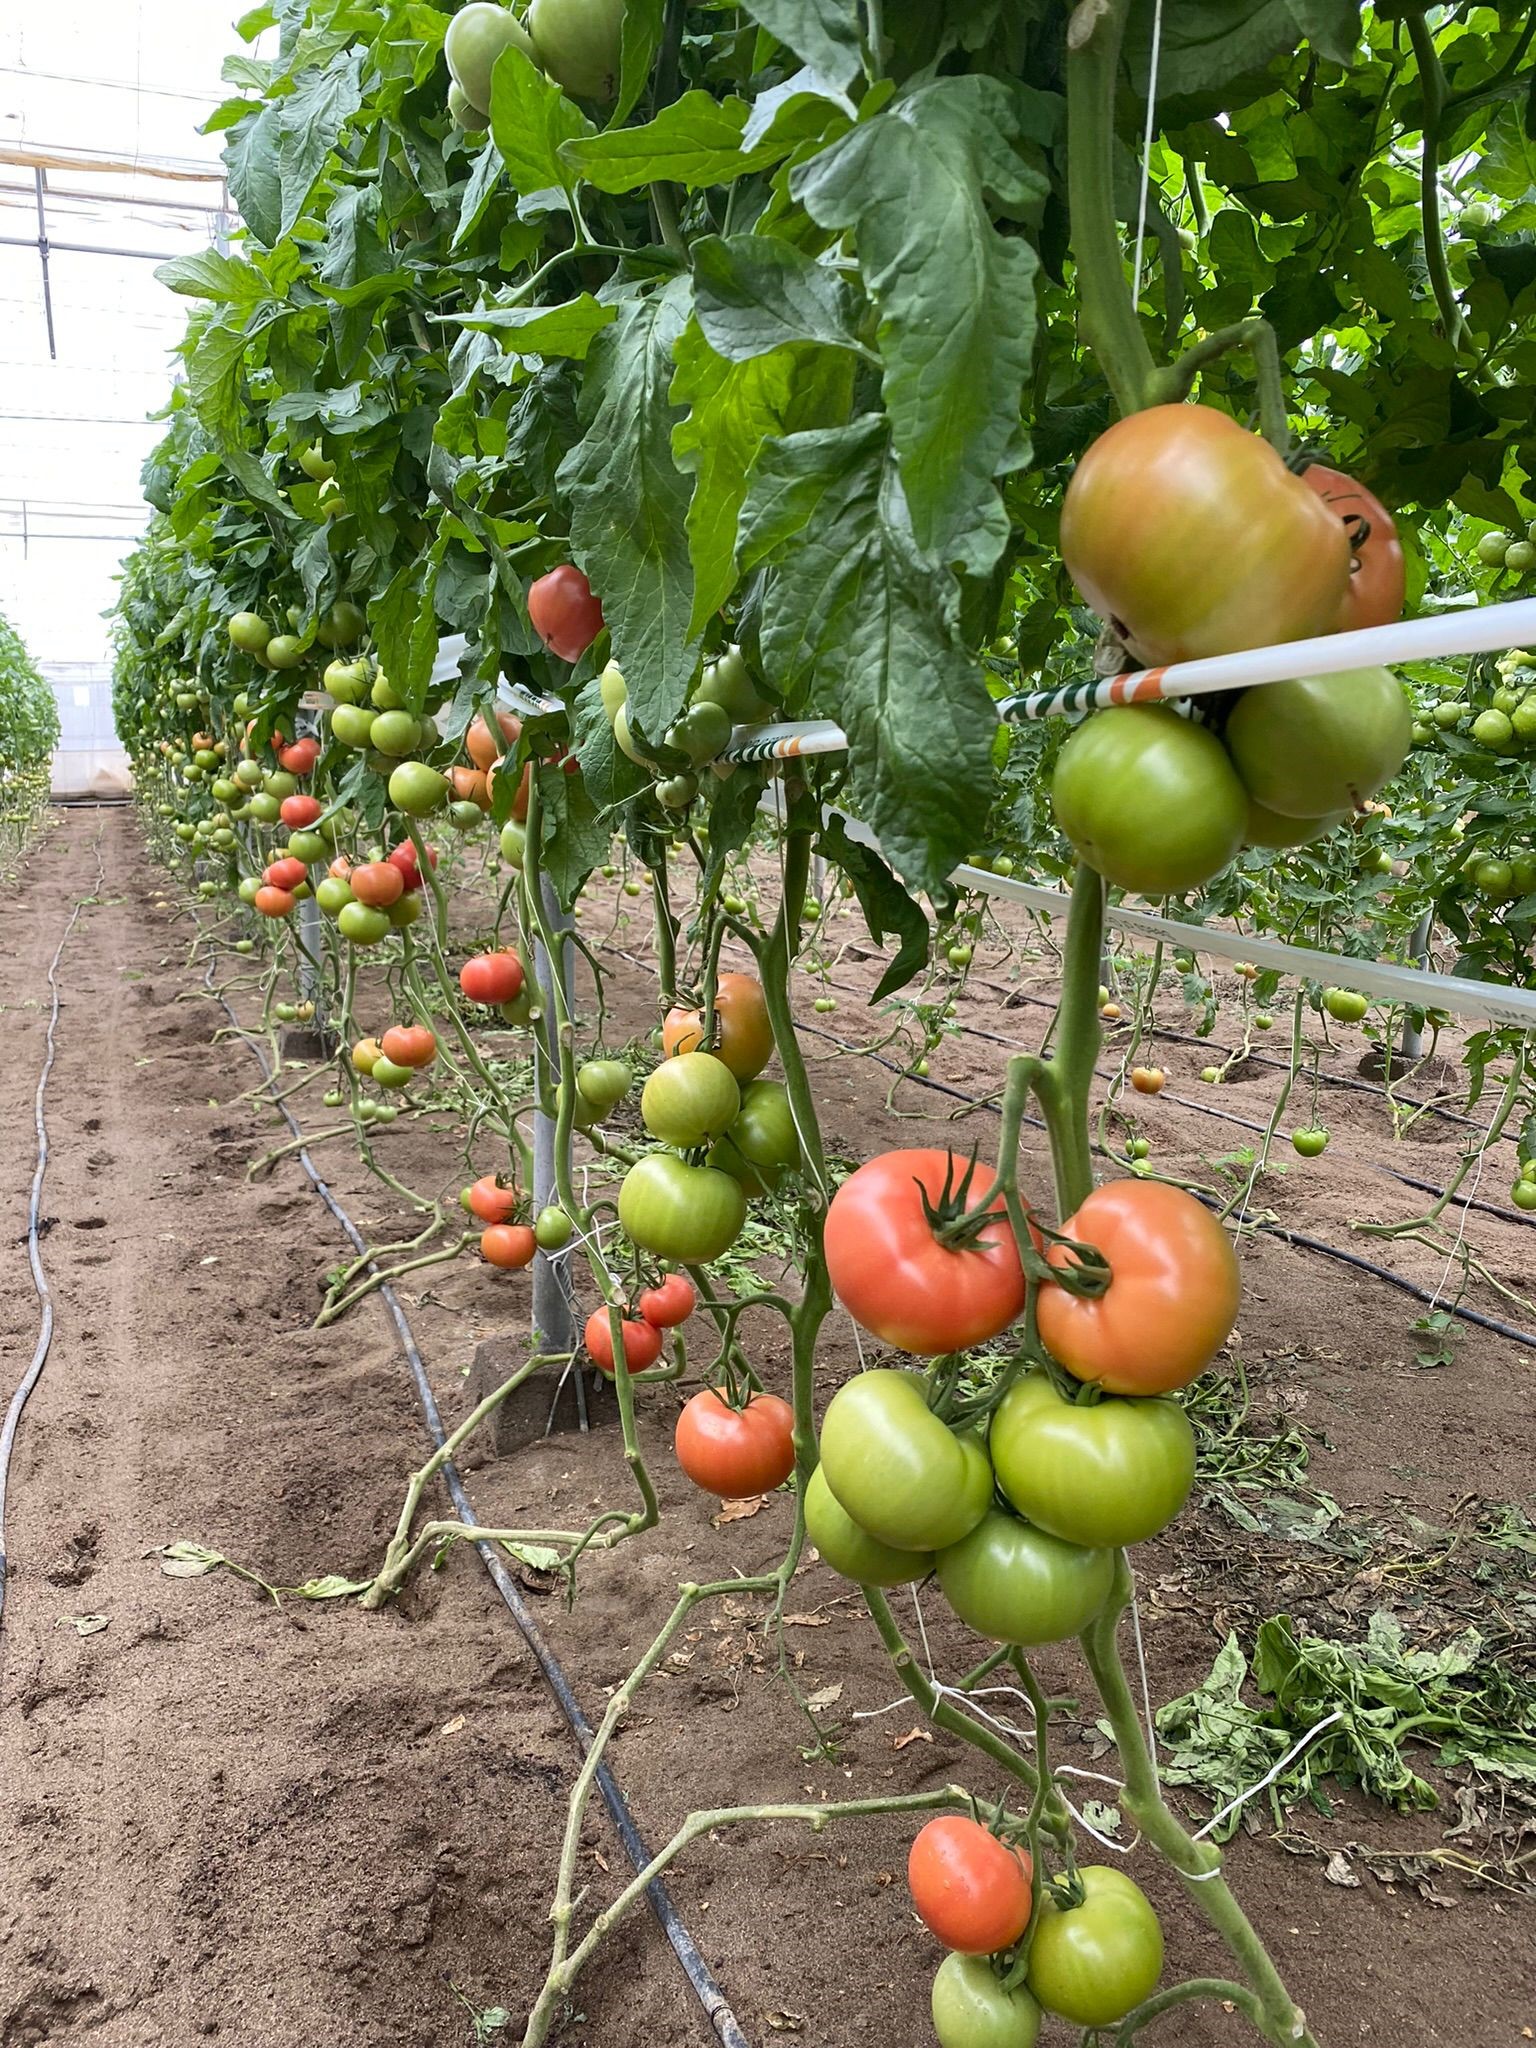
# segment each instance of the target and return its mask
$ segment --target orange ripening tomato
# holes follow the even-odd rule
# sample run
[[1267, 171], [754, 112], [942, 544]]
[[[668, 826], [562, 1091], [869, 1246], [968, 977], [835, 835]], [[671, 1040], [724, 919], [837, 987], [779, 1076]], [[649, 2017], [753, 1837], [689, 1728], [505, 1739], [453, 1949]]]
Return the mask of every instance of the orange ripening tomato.
[[500, 738], [493, 734], [485, 718], [477, 714], [472, 720], [465, 734], [465, 750], [475, 768], [483, 771], [493, 767], [520, 736], [522, 722], [510, 711], [498, 709], [496, 715]]
[[[626, 1365], [631, 1373], [641, 1372], [654, 1364], [662, 1352], [662, 1331], [647, 1321], [625, 1317], [621, 1323], [621, 1338]], [[588, 1318], [584, 1328], [584, 1343], [593, 1363], [611, 1377], [617, 1372], [609, 1312], [606, 1307], [598, 1307]]]
[[908, 1881], [915, 1909], [933, 1934], [948, 1948], [963, 1954], [990, 1955], [1013, 1946], [1022, 1936], [1030, 1919], [1033, 1865], [1027, 1850], [1007, 1845], [974, 1819], [945, 1815], [928, 1822], [913, 1841], [909, 1854]]
[[436, 1056], [438, 1048], [436, 1036], [429, 1027], [423, 1025], [391, 1026], [382, 1037], [382, 1049], [384, 1056], [398, 1065], [415, 1069], [424, 1068], [432, 1063]]
[[[1041, 1286], [1037, 1304], [1039, 1335], [1050, 1353], [1079, 1380], [1097, 1383], [1115, 1395], [1156, 1395], [1182, 1388], [1204, 1370], [1232, 1330], [1241, 1298], [1240, 1272], [1231, 1242], [1218, 1220], [1186, 1191], [1149, 1180], [1125, 1179], [1101, 1185], [1061, 1227], [1065, 1236], [1098, 1249], [1109, 1263], [1111, 1275], [1106, 1291], [1096, 1297], [1078, 1296], [1057, 1285]], [[1046, 1254], [1051, 1265], [1065, 1267], [1077, 1262], [1068, 1247], [1052, 1243]]]
[[547, 647], [562, 660], [574, 663], [598, 637], [605, 625], [602, 607], [583, 572], [573, 564], [561, 564], [533, 582], [527, 595], [530, 621]]
[[457, 766], [450, 769], [449, 778], [455, 799], [474, 802], [482, 811], [490, 808], [490, 797], [486, 771], [480, 769]]
[[311, 771], [320, 757], [322, 749], [319, 741], [312, 737], [305, 737], [278, 749], [278, 758], [282, 768], [296, 775], [306, 775]]
[[296, 906], [297, 898], [290, 890], [273, 884], [266, 884], [255, 892], [252, 904], [260, 914], [270, 918], [280, 918], [288, 916]]
[[692, 1396], [679, 1417], [675, 1434], [675, 1452], [683, 1471], [699, 1488], [725, 1499], [740, 1499], [768, 1492], [783, 1483], [795, 1467], [792, 1405], [775, 1395], [754, 1394], [743, 1409], [733, 1408], [715, 1389], [706, 1389]]
[[[956, 1202], [971, 1161], [942, 1149], [895, 1150], [868, 1161], [839, 1186], [825, 1217], [824, 1244], [832, 1290], [857, 1322], [892, 1345], [918, 1355], [935, 1356], [981, 1344], [1002, 1331], [1025, 1307], [1025, 1277], [1001, 1192], [992, 1205], [998, 1221], [986, 1223], [968, 1246], [943, 1244], [935, 1234], [923, 1202], [938, 1207], [947, 1184]], [[995, 1169], [977, 1162], [964, 1201], [977, 1206], [994, 1183]]]
[[537, 1248], [535, 1234], [531, 1226], [503, 1223], [488, 1225], [480, 1237], [480, 1251], [487, 1262], [503, 1270], [521, 1270], [532, 1262]]
[[295, 857], [282, 857], [268, 865], [264, 871], [263, 879], [267, 884], [280, 890], [289, 891], [306, 878], [306, 865]]
[[469, 1001], [490, 1006], [515, 1001], [523, 988], [524, 974], [518, 955], [509, 948], [472, 957], [464, 963], [459, 974], [460, 990]]
[[[756, 1078], [772, 1055], [774, 1040], [762, 987], [756, 976], [730, 971], [718, 977], [715, 1004], [716, 1045], [710, 1048], [740, 1083]], [[663, 1051], [667, 1058], [704, 1048], [704, 1010], [679, 1006], [669, 1010], [663, 1025]]]
[[468, 1190], [467, 1205], [471, 1213], [486, 1223], [508, 1222], [515, 1216], [519, 1200], [518, 1189], [514, 1186], [503, 1185], [494, 1175], [484, 1175], [475, 1181]]
[[1165, 1075], [1160, 1068], [1139, 1067], [1132, 1068], [1130, 1077], [1133, 1088], [1139, 1093], [1154, 1095], [1160, 1092], [1165, 1085]]
[[1302, 480], [1344, 524], [1352, 552], [1351, 574], [1336, 624], [1336, 630], [1353, 630], [1394, 623], [1401, 618], [1406, 598], [1406, 567], [1394, 520], [1374, 494], [1342, 472], [1318, 463], [1302, 471]]
[[347, 878], [356, 900], [371, 907], [387, 909], [400, 900], [405, 891], [405, 881], [398, 868], [387, 862], [367, 862], [353, 868]]
[[1208, 405], [1164, 404], [1137, 411], [1113, 425], [1086, 450], [1064, 496], [1060, 526], [1061, 557], [1086, 601], [1128, 640], [1141, 660], [1154, 666], [1333, 632], [1348, 582], [1351, 556], [1343, 527], [1267, 442]]

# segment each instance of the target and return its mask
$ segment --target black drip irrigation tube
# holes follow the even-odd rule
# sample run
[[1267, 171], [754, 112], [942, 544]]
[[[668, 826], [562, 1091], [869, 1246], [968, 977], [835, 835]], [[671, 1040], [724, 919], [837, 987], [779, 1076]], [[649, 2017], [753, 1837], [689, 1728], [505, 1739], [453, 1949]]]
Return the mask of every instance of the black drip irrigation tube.
[[[52, 1003], [47, 1027], [45, 1056], [35, 1095], [34, 1108], [37, 1154], [30, 1192], [26, 1239], [31, 1276], [41, 1305], [41, 1320], [33, 1356], [10, 1400], [0, 1430], [0, 1625], [3, 1625], [9, 1571], [4, 1530], [8, 1474], [22, 1414], [41, 1377], [49, 1357], [54, 1326], [52, 1294], [40, 1254], [40, 1204], [49, 1151], [45, 1115], [45, 1096], [56, 1053], [55, 1039], [60, 1006], [57, 972], [63, 951], [87, 899], [82, 897], [72, 909], [47, 971]], [[105, 872], [100, 857], [98, 827], [98, 892]]]
[[[567, 1676], [495, 1548], [484, 1542], [474, 1546], [560, 1707], [583, 1755], [590, 1750], [595, 1736]], [[752, 2048], [721, 1989], [658, 1877], [647, 1889], [646, 1897], [722, 2048]], [[387, 1280], [377, 1290], [392, 1320], [411, 1373], [430, 1436], [440, 1452], [446, 1441], [446, 1432], [411, 1325]], [[621, 1791], [606, 1764], [598, 1764], [595, 1780], [625, 1851], [637, 1873], [653, 1860]], [[359, 1254], [367, 1255], [368, 1245], [300, 1142], [296, 1156], [325, 1206]], [[464, 1524], [474, 1527], [477, 1517], [451, 1456], [440, 1468], [456, 1513]], [[241, 1040], [257, 1059], [269, 1088], [275, 1077], [260, 1046], [248, 1035], [226, 997], [218, 997]], [[302, 1128], [284, 1101], [274, 1102], [295, 1137], [302, 1141]]]
[[[1396, 1168], [1371, 1162], [1371, 1170], [1410, 1188], [1484, 1212], [1500, 1221], [1524, 1228], [1536, 1227], [1536, 1215], [1506, 1210], [1476, 1196], [1460, 1197], [1435, 1184], [1404, 1173]], [[1159, 1099], [1263, 1136], [1269, 1126], [1203, 1100], [1185, 1097], [1166, 1089], [1159, 1092]], [[959, 1034], [1015, 1051], [1014, 1042], [981, 1026], [957, 1021]], [[827, 985], [845, 994], [859, 996], [864, 992], [829, 980]], [[1441, 1112], [1449, 1118], [1475, 1129], [1483, 1129], [1472, 1119]], [[1117, 1077], [1096, 1066], [1095, 1077], [1108, 1083]], [[1264, 1064], [1286, 1072], [1287, 1062], [1265, 1058]], [[1335, 1076], [1335, 1085], [1366, 1088], [1369, 1084], [1349, 1082]], [[1031, 997], [1024, 999], [1045, 1006], [1042, 999]], [[911, 1075], [918, 1082], [924, 1077]]]

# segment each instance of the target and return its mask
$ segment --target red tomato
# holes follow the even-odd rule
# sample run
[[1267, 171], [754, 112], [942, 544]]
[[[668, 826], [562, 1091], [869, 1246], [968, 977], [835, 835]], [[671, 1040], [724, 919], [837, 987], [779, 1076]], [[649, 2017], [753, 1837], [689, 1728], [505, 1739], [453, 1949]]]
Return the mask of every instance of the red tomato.
[[510, 711], [497, 709], [496, 716], [500, 737], [493, 735], [484, 717], [477, 714], [471, 722], [465, 736], [466, 751], [475, 768], [484, 771], [493, 767], [516, 742], [521, 732], [521, 721]]
[[284, 918], [291, 913], [298, 899], [287, 889], [269, 884], [258, 889], [253, 899], [253, 906], [263, 915], [270, 918]]
[[954, 1815], [937, 1817], [924, 1826], [913, 1841], [909, 1855], [908, 1880], [915, 1908], [932, 1933], [949, 1949], [965, 1954], [990, 1955], [1013, 1946], [1023, 1934], [1031, 1917], [1032, 1859], [1026, 1850], [1006, 1844], [972, 1818]]
[[293, 830], [306, 829], [314, 825], [323, 815], [323, 806], [317, 798], [307, 794], [297, 794], [284, 800], [280, 807], [280, 816], [283, 823]]
[[[993, 1205], [999, 1222], [987, 1223], [968, 1247], [956, 1248], [939, 1242], [924, 1210], [924, 1195], [937, 1208], [948, 1182], [954, 1199], [970, 1165], [969, 1159], [938, 1149], [909, 1149], [882, 1154], [861, 1167], [836, 1191], [825, 1218], [825, 1247], [832, 1289], [858, 1322], [894, 1346], [921, 1355], [937, 1355], [983, 1343], [1010, 1324], [1025, 1306], [1025, 1278], [1001, 1194]], [[968, 1201], [977, 1203], [994, 1183], [994, 1169], [980, 1161], [971, 1176]]]
[[471, 1185], [467, 1193], [467, 1205], [471, 1213], [486, 1223], [506, 1223], [515, 1216], [519, 1198], [517, 1187], [504, 1185], [493, 1175], [484, 1175]]
[[530, 1226], [496, 1222], [488, 1226], [480, 1237], [480, 1251], [488, 1263], [505, 1270], [520, 1270], [531, 1263], [537, 1248], [534, 1231]]
[[435, 1035], [430, 1028], [422, 1025], [393, 1026], [383, 1034], [382, 1047], [384, 1055], [398, 1065], [415, 1069], [429, 1066], [436, 1057], [438, 1047]]
[[[1155, 1395], [1181, 1388], [1205, 1369], [1234, 1326], [1241, 1294], [1239, 1267], [1228, 1235], [1216, 1218], [1184, 1190], [1151, 1181], [1125, 1179], [1101, 1185], [1062, 1226], [1063, 1234], [1101, 1251], [1112, 1269], [1109, 1285], [1100, 1297], [1078, 1296], [1055, 1284], [1041, 1287], [1037, 1305], [1039, 1334], [1047, 1349], [1080, 1380], [1099, 1383], [1112, 1394]], [[1046, 1254], [1050, 1263], [1061, 1268], [1077, 1262], [1065, 1246], [1052, 1244]]]
[[586, 576], [572, 564], [562, 564], [535, 581], [528, 592], [529, 619], [547, 647], [562, 660], [575, 663], [602, 632], [605, 622], [600, 601], [594, 596]]
[[1393, 519], [1373, 493], [1341, 472], [1317, 463], [1302, 471], [1302, 480], [1344, 524], [1351, 548], [1351, 576], [1337, 619], [1337, 630], [1353, 630], [1397, 622], [1403, 612], [1406, 593], [1406, 564]]
[[292, 857], [283, 857], [269, 864], [264, 871], [264, 881], [271, 886], [283, 891], [291, 890], [306, 877], [307, 871], [304, 862]]
[[[395, 846], [388, 855], [388, 863], [398, 869], [402, 876], [406, 891], [415, 891], [421, 888], [422, 882], [416, 850], [412, 841], [406, 839]], [[439, 856], [436, 848], [428, 847], [429, 864], [433, 870], [437, 869]]]
[[514, 951], [505, 949], [472, 957], [460, 970], [459, 981], [462, 992], [468, 1000], [489, 1006], [514, 1001], [522, 990], [524, 979], [522, 964]]
[[[631, 1373], [642, 1371], [654, 1364], [661, 1354], [662, 1336], [660, 1329], [645, 1320], [624, 1318], [621, 1327], [621, 1337], [625, 1360]], [[609, 1313], [607, 1307], [599, 1307], [589, 1316], [584, 1329], [584, 1343], [593, 1363], [606, 1374], [613, 1375], [616, 1371]]]
[[330, 877], [344, 880], [349, 879], [352, 872], [352, 862], [346, 855], [337, 855], [329, 864], [327, 872]]
[[637, 1306], [642, 1317], [658, 1328], [674, 1327], [686, 1321], [696, 1308], [697, 1296], [692, 1284], [684, 1274], [674, 1273], [667, 1276], [658, 1286], [645, 1290], [638, 1298]]
[[387, 909], [400, 900], [405, 891], [405, 883], [398, 867], [389, 862], [366, 862], [352, 869], [347, 879], [356, 900], [371, 907]]
[[[753, 1079], [772, 1055], [774, 1040], [761, 984], [753, 975], [732, 972], [718, 976], [715, 1004], [716, 1045], [711, 1049], [741, 1083]], [[679, 1006], [669, 1011], [663, 1025], [663, 1049], [667, 1058], [704, 1047], [704, 1010]]]
[[282, 768], [297, 775], [306, 775], [311, 771], [320, 757], [322, 750], [320, 742], [312, 737], [303, 737], [290, 745], [278, 747], [278, 758]]
[[737, 1499], [765, 1493], [780, 1485], [794, 1469], [793, 1408], [776, 1395], [754, 1394], [741, 1411], [734, 1408], [713, 1388], [696, 1393], [683, 1408], [675, 1432], [675, 1451], [684, 1472], [700, 1488], [723, 1498]]
[[1065, 493], [1060, 524], [1061, 557], [1087, 602], [1129, 640], [1145, 663], [1161, 665], [1335, 631], [1349, 575], [1349, 549], [1340, 525], [1266, 442], [1212, 407], [1196, 404], [1164, 404], [1130, 414], [1109, 428], [1085, 453]]

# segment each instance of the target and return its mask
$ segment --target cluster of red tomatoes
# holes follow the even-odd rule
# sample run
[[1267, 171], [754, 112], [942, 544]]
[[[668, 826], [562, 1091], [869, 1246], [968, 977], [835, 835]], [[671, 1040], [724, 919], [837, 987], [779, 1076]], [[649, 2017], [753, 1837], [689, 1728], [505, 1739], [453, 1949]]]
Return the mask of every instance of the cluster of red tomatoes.
[[1044, 2011], [1085, 2027], [1112, 2026], [1152, 1993], [1162, 1972], [1163, 1937], [1155, 1912], [1135, 1882], [1114, 1867], [1090, 1866], [1075, 1870], [1055, 1885], [1037, 1885], [1029, 1851], [970, 1817], [947, 1816], [928, 1822], [915, 1839], [908, 1857], [908, 1881], [915, 1909], [933, 1934], [951, 1951], [937, 1972], [932, 1993], [932, 2015], [940, 2048], [1034, 2048]]
[[[1061, 520], [1062, 558], [1087, 601], [1116, 632], [1134, 661], [1159, 666], [1387, 623], [1401, 615], [1405, 590], [1404, 556], [1387, 510], [1363, 487], [1319, 464], [1296, 476], [1266, 442], [1207, 406], [1165, 404], [1123, 418], [1088, 449], [1067, 490]], [[1162, 702], [1119, 705], [1095, 713], [1069, 737], [1058, 759], [1052, 790], [1057, 822], [1082, 859], [1117, 886], [1152, 896], [1201, 887], [1247, 845], [1282, 848], [1313, 840], [1364, 805], [1402, 766], [1413, 724], [1404, 691], [1389, 670], [1364, 667], [1335, 675], [1303, 677], [1238, 692], [1218, 708], [1217, 725], [1193, 722]]]
[[[951, 1413], [956, 1374], [883, 1368], [861, 1372], [837, 1391], [821, 1424], [820, 1461], [806, 1494], [806, 1530], [828, 1564], [861, 1584], [896, 1585], [933, 1576], [955, 1613], [983, 1637], [1026, 1648], [1083, 1633], [1111, 1595], [1117, 1549], [1153, 1536], [1179, 1512], [1194, 1480], [1195, 1439], [1174, 1394], [1208, 1365], [1233, 1327], [1241, 1295], [1236, 1257], [1221, 1225], [1184, 1190], [1133, 1178], [1099, 1186], [1055, 1234], [1028, 1223], [1051, 1276], [1036, 1282], [1035, 1323], [1043, 1353], [1012, 1381], [984, 1424]], [[954, 1953], [939, 1970], [932, 2002], [942, 2048], [1031, 2047], [1044, 2008], [1086, 2027], [1113, 2025], [1154, 1989], [1163, 1963], [1159, 1925], [1140, 1889], [1115, 1869], [1085, 1868], [1042, 1886], [1025, 1852], [972, 1819], [933, 1821], [915, 1841], [909, 1875], [918, 1913]], [[945, 1361], [1001, 1335], [1025, 1309], [1030, 1282], [1003, 1194], [989, 1170], [942, 1150], [902, 1150], [875, 1157], [841, 1185], [828, 1210], [824, 1236], [832, 1289], [860, 1325], [899, 1349]]]

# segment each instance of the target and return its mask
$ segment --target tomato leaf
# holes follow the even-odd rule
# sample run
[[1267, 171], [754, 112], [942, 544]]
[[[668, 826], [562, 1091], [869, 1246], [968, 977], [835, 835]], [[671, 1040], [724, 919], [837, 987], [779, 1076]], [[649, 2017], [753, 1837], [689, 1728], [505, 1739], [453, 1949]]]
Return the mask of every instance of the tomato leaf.
[[[878, 344], [884, 367], [883, 390], [918, 546], [983, 575], [1007, 543], [1008, 521], [993, 478], [1028, 459], [1019, 416], [1034, 340], [1037, 255], [1026, 241], [997, 232], [986, 198], [1016, 218], [1037, 217], [1048, 188], [1043, 169], [1020, 154], [1020, 103], [1000, 80], [970, 76], [941, 79], [900, 100], [791, 173], [791, 189], [819, 226], [852, 229], [864, 282], [880, 310]], [[957, 301], [957, 274], [972, 285]]]
[[222, 153], [232, 198], [246, 228], [259, 244], [271, 248], [282, 235], [281, 185], [277, 167], [277, 151], [281, 128], [281, 104], [274, 103], [258, 108], [250, 102], [250, 118], [239, 121]]
[[536, 768], [542, 824], [543, 868], [563, 909], [570, 909], [589, 873], [609, 856], [612, 839], [612, 822], [598, 810], [582, 776], [566, 774], [562, 768], [541, 762]]
[[789, 243], [770, 236], [742, 235], [729, 238], [707, 237], [694, 245], [694, 313], [700, 329], [714, 352], [732, 361], [746, 361], [793, 342], [815, 342], [856, 350], [875, 360], [857, 336], [858, 300], [847, 280]]
[[246, 261], [210, 249], [193, 255], [175, 258], [156, 267], [154, 274], [157, 280], [172, 290], [187, 296], [249, 307], [271, 299], [272, 293], [267, 281], [255, 267]]
[[693, 582], [686, 527], [689, 488], [672, 452], [673, 415], [669, 398], [673, 350], [687, 317], [688, 281], [679, 278], [660, 290], [618, 301], [615, 322], [594, 338], [578, 413], [583, 436], [561, 461], [555, 483], [570, 498], [572, 554], [602, 601], [614, 657], [626, 680], [629, 699], [642, 732], [663, 733], [682, 706], [697, 660], [690, 638]]
[[873, 1004], [908, 984], [928, 961], [929, 926], [922, 908], [897, 880], [876, 850], [849, 837], [843, 818], [833, 814], [824, 819], [816, 850], [848, 876], [875, 944], [883, 944], [888, 932], [898, 936], [898, 950], [869, 998]]
[[615, 127], [624, 123], [645, 90], [661, 36], [665, 12], [665, 0], [627, 0], [624, 10], [621, 44], [621, 59], [618, 91], [610, 125]]
[[361, 107], [360, 52], [338, 52], [323, 69], [300, 71], [293, 94], [277, 102], [277, 169], [281, 197], [280, 232], [287, 235], [303, 214], [328, 156], [332, 152], [347, 121]]
[[383, 594], [368, 606], [369, 625], [376, 642], [380, 663], [406, 708], [419, 716], [437, 648], [438, 626], [433, 602], [437, 575], [448, 536], [441, 534], [425, 559], [404, 563]]
[[863, 67], [860, 9], [852, 0], [750, 0], [744, 11], [812, 68], [840, 89], [847, 89], [859, 75]]
[[577, 107], [521, 50], [512, 45], [497, 57], [492, 75], [491, 135], [515, 191], [526, 195], [569, 184], [569, 175], [559, 155], [562, 144], [596, 133], [592, 125]]
[[692, 91], [673, 102], [647, 124], [595, 134], [563, 143], [560, 154], [563, 164], [578, 177], [606, 193], [621, 194], [664, 179], [694, 191], [706, 185], [722, 185], [778, 162], [788, 152], [789, 142], [769, 139], [748, 150], [742, 140], [751, 109], [740, 99], [717, 100], [704, 91]]
[[595, 335], [614, 321], [614, 309], [584, 293], [572, 301], [552, 306], [538, 305], [483, 306], [472, 313], [452, 316], [461, 326], [500, 335], [507, 350], [522, 355], [556, 356], [584, 360]]
[[816, 712], [837, 718], [848, 738], [851, 780], [857, 804], [898, 873], [916, 887], [939, 887], [970, 846], [975, 791], [986, 786], [996, 717], [984, 684], [958, 635], [959, 588], [952, 574], [917, 545], [881, 417], [867, 415], [844, 428], [807, 432], [766, 444], [756, 464], [742, 518], [742, 566], [772, 565], [764, 587], [761, 640], [766, 663], [786, 688], [803, 682]]

